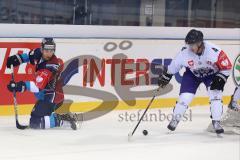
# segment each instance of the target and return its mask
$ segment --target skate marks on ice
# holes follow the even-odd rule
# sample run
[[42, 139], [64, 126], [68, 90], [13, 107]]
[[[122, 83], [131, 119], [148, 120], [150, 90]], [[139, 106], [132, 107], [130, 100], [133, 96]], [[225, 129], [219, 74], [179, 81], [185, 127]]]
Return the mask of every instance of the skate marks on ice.
[[[60, 160], [69, 159], [73, 160], [82, 159], [97, 159], [102, 158], [107, 159], [138, 159], [140, 160], [149, 158], [160, 157], [162, 159], [172, 160], [177, 158], [178, 160], [195, 159], [214, 159], [223, 160], [228, 159], [235, 160], [239, 160], [239, 136], [235, 135], [226, 135], [222, 138], [217, 138], [215, 133], [209, 133], [205, 131], [210, 120], [207, 106], [206, 107], [193, 108], [193, 114], [196, 113], [201, 115], [194, 118], [192, 122], [180, 123], [176, 131], [170, 135], [166, 135], [168, 122], [160, 122], [152, 123], [146, 122], [142, 123], [139, 129], [134, 137], [132, 142], [128, 143], [126, 135], [135, 123], [123, 122], [118, 122], [116, 118], [119, 114], [120, 111], [115, 111], [111, 113], [94, 120], [84, 122], [84, 126], [80, 130], [76, 131], [59, 129], [41, 130], [29, 130], [19, 131], [14, 126], [14, 121], [13, 117], [0, 117], [0, 134], [1, 140], [0, 151], [1, 149], [0, 159], [6, 160], [21, 159], [29, 160], [56, 159]], [[143, 129], [148, 130], [148, 135], [145, 137], [142, 133]], [[27, 122], [29, 117], [20, 117], [23, 122]], [[165, 109], [164, 112], [172, 112], [172, 109]]]

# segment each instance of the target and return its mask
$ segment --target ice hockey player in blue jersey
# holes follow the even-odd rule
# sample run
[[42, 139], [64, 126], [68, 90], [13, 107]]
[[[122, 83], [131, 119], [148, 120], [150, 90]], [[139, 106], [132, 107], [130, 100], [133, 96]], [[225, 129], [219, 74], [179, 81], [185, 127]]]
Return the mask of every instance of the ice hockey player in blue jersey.
[[77, 117], [73, 113], [59, 114], [53, 112], [62, 105], [64, 100], [64, 95], [62, 87], [62, 82], [60, 76], [63, 69], [63, 64], [62, 60], [55, 55], [56, 44], [52, 38], [44, 38], [41, 44], [41, 48], [37, 48], [33, 50], [28, 53], [18, 54], [8, 57], [7, 64], [8, 68], [19, 66], [23, 63], [30, 63], [36, 66], [35, 75], [35, 81], [27, 81], [25, 82], [21, 81], [17, 82], [11, 81], [7, 87], [10, 92], [20, 92], [29, 91], [34, 93], [37, 99], [37, 101], [31, 113], [30, 122], [30, 128], [35, 129], [44, 129], [56, 127], [69, 126], [74, 130], [78, 129], [77, 128]]
[[226, 82], [228, 77], [229, 77], [232, 66], [230, 61], [224, 51], [217, 46], [209, 42], [203, 40], [203, 32], [193, 29], [188, 32], [188, 33], [185, 39], [186, 47], [185, 45], [173, 60], [169, 66], [165, 68], [162, 75], [160, 75], [158, 83], [160, 87], [163, 87], [169, 83], [173, 75], [178, 72], [184, 67], [187, 69], [183, 75], [181, 85], [179, 98], [177, 103], [173, 111], [173, 117], [168, 126], [167, 127], [169, 130], [174, 131], [186, 110], [194, 97], [198, 87], [202, 82], [206, 87], [209, 95], [210, 107], [213, 128], [217, 134], [223, 133], [225, 131], [220, 124], [220, 120], [222, 115], [223, 110], [222, 105], [222, 94]]

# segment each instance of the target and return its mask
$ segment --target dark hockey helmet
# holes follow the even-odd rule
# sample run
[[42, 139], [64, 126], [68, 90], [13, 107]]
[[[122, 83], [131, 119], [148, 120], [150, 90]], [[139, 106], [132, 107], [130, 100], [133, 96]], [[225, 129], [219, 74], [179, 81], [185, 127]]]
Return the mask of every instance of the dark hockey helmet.
[[198, 42], [202, 42], [203, 40], [203, 33], [200, 31], [193, 29], [189, 31], [185, 39], [185, 43], [188, 44], [193, 44]]
[[56, 47], [56, 45], [53, 39], [54, 38], [43, 38], [41, 45], [42, 49], [45, 50], [53, 50], [55, 53]]

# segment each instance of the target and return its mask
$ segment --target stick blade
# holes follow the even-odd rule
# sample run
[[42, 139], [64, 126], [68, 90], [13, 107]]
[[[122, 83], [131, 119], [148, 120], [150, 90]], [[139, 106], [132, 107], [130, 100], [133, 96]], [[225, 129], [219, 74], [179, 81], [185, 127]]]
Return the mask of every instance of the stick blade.
[[133, 134], [132, 136], [132, 133], [129, 133], [128, 136], [128, 142], [131, 142], [132, 138]]
[[26, 126], [20, 125], [18, 121], [16, 121], [16, 125], [17, 129], [23, 130], [29, 128], [29, 126]]

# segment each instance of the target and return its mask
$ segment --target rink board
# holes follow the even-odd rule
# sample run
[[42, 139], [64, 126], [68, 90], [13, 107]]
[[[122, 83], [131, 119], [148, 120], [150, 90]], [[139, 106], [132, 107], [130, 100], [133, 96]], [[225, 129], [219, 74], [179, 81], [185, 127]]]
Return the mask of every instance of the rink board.
[[[67, 104], [59, 111], [71, 111], [78, 112], [82, 111], [99, 110], [130, 109], [145, 108], [153, 95], [157, 87], [157, 79], [163, 65], [168, 65], [178, 52], [184, 46], [184, 41], [175, 39], [106, 39], [70, 39], [56, 38], [57, 48], [56, 53], [58, 57], [62, 58], [64, 62], [64, 71], [62, 75], [64, 86], [65, 99]], [[10, 115], [14, 113], [12, 105], [13, 101], [12, 94], [6, 90], [6, 86], [11, 77], [10, 70], [6, 69], [6, 61], [8, 56], [18, 53], [27, 52], [34, 48], [39, 47], [41, 38], [0, 38], [0, 82], [1, 86], [0, 93], [0, 115]], [[177, 99], [179, 92], [181, 79], [184, 69], [181, 72], [176, 74], [169, 86], [157, 93], [158, 96], [152, 105], [153, 108], [173, 107]], [[240, 42], [236, 40], [209, 40], [222, 48], [228, 55], [233, 63], [239, 52], [239, 48]], [[35, 101], [36, 101], [32, 93], [26, 92], [17, 95], [20, 114], [29, 114]], [[24, 64], [15, 69], [15, 75], [16, 81], [25, 80], [33, 80], [34, 67], [28, 64]], [[205, 86], [201, 85], [191, 106], [200, 105], [207, 105], [209, 103]], [[228, 103], [231, 95], [235, 87], [232, 77], [230, 77], [225, 87], [224, 94], [224, 104]]]

